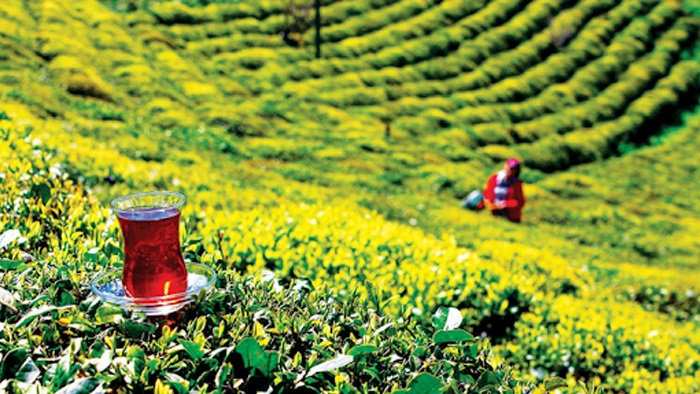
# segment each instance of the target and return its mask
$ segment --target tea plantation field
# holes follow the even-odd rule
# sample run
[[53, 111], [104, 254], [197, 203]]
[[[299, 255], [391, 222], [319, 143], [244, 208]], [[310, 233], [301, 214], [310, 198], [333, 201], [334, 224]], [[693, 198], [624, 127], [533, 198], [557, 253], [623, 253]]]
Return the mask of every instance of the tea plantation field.
[[[700, 2], [692, 0], [321, 0], [320, 58], [316, 58], [313, 2], [288, 0], [2, 0], [0, 10], [0, 392], [309, 393], [543, 393], [547, 392], [700, 393], [700, 30]], [[220, 276], [212, 292], [198, 296], [184, 312], [158, 320], [103, 304], [90, 290], [90, 282], [99, 272], [122, 267], [121, 233], [108, 202], [118, 195], [157, 189], [176, 190], [188, 196], [180, 225], [184, 258], [213, 267]], [[486, 181], [510, 156], [522, 160], [527, 203], [521, 225], [460, 208], [461, 199]]]

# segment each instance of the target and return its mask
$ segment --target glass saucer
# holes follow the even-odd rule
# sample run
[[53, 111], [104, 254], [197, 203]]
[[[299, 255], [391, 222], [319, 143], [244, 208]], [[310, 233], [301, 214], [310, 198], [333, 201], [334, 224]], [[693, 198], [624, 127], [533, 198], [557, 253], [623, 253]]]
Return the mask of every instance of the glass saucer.
[[160, 316], [175, 312], [191, 302], [193, 296], [198, 294], [204, 289], [210, 288], [217, 279], [217, 275], [210, 267], [195, 263], [186, 263], [188, 274], [188, 285], [185, 292], [165, 296], [142, 298], [130, 297], [125, 294], [122, 282], [122, 269], [114, 269], [103, 272], [93, 279], [91, 286], [93, 292], [106, 302], [116, 305], [124, 309], [128, 309], [144, 313], [148, 316]]

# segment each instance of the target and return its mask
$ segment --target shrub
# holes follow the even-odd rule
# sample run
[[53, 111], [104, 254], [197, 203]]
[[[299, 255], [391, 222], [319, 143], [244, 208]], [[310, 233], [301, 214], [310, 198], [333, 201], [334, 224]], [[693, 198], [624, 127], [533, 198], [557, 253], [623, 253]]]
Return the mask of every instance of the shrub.
[[633, 301], [639, 304], [647, 311], [657, 311], [669, 315], [680, 322], [696, 320], [700, 320], [700, 297], [693, 288], [687, 289], [676, 289], [657, 286], [639, 286], [641, 287], [630, 288], [625, 291], [621, 292], [621, 296], [628, 300]]
[[[187, 234], [184, 243], [186, 257], [208, 263], [220, 272], [216, 288], [206, 297], [199, 295], [191, 306], [168, 319], [148, 319], [99, 302], [85, 285], [96, 271], [112, 266], [121, 255], [115, 240], [117, 230], [114, 222], [108, 222], [106, 212], [45, 156], [37, 155], [33, 146], [10, 135], [13, 149], [2, 149], [0, 156], [21, 153], [28, 159], [13, 158], [9, 167], [5, 165], [3, 177], [13, 182], [2, 184], [3, 205], [11, 204], [16, 209], [0, 214], [5, 229], [17, 229], [24, 237], [21, 245], [36, 256], [18, 263], [3, 260], [3, 269], [17, 275], [18, 283], [3, 282], [3, 289], [12, 299], [3, 298], [2, 317], [18, 342], [2, 336], [2, 385], [10, 392], [20, 392], [30, 387], [54, 390], [84, 388], [181, 391], [196, 388], [209, 392], [236, 387], [281, 390], [303, 387], [316, 390], [363, 389], [397, 390], [418, 385], [434, 389], [458, 387], [501, 387], [520, 390], [533, 387], [514, 381], [504, 366], [489, 363], [489, 344], [460, 329], [461, 319], [455, 320], [456, 308], [422, 312], [417, 320], [407, 309], [400, 309], [393, 319], [383, 313], [389, 307], [380, 289], [369, 284], [336, 293], [315, 280], [295, 279], [262, 271], [253, 276], [239, 275], [230, 265], [207, 253], [203, 243]], [[228, 253], [228, 243], [235, 230], [215, 231], [218, 238], [209, 240], [222, 252]], [[301, 221], [290, 229], [291, 240], [312, 235], [303, 233], [308, 221]], [[273, 250], [265, 251], [266, 259], [274, 258]], [[428, 360], [435, 365], [425, 369]], [[30, 186], [31, 195], [22, 191]], [[284, 216], [272, 215], [287, 222]]]
[[[625, 387], [632, 392], [640, 392], [651, 389], [665, 391], [673, 387], [681, 387], [681, 391], [692, 391], [697, 388], [697, 382], [679, 377], [697, 375], [700, 365], [700, 355], [689, 344], [676, 342], [671, 335], [657, 330], [659, 322], [653, 317], [630, 306], [602, 303], [594, 305], [563, 295], [555, 301], [550, 310], [524, 315], [521, 323], [516, 323], [516, 336], [522, 341], [504, 346], [504, 358], [526, 360], [525, 368], [546, 371], [543, 375], [554, 374], [561, 376], [572, 376], [588, 381], [601, 383], [613, 390], [619, 390]], [[645, 315], [645, 319], [629, 319], [630, 315]], [[663, 348], [665, 356], [658, 356]]]
[[211, 19], [207, 17], [203, 11], [197, 8], [193, 8], [180, 3], [164, 3], [158, 3], [150, 7], [150, 12], [157, 18], [158, 22], [166, 25], [179, 24], [196, 24], [211, 21]]

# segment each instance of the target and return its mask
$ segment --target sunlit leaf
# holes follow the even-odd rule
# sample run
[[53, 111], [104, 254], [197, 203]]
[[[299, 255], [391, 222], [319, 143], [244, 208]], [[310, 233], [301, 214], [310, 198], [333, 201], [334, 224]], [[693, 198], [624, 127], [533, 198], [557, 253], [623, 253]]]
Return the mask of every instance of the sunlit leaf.
[[461, 323], [463, 319], [461, 312], [455, 308], [443, 308], [438, 308], [438, 311], [434, 315], [432, 319], [434, 327], [439, 330], [452, 330], [458, 327]]
[[119, 308], [110, 304], [102, 304], [97, 310], [95, 314], [96, 318], [96, 324], [114, 323], [117, 317], [118, 316], [122, 316], [123, 311]]
[[113, 354], [111, 350], [107, 349], [105, 349], [99, 358], [95, 366], [98, 372], [101, 372], [105, 370], [110, 366], [112, 359]]
[[186, 389], [189, 382], [181, 376], [177, 374], [168, 372], [164, 374], [167, 384], [177, 390], [177, 392], [184, 393], [189, 393], [190, 391]]
[[24, 383], [30, 384], [34, 382], [41, 374], [41, 372], [34, 362], [31, 357], [28, 357], [20, 367], [13, 378]]
[[336, 370], [348, 365], [352, 363], [354, 360], [353, 356], [345, 355], [340, 355], [335, 358], [324, 362], [314, 366], [308, 371], [307, 378], [321, 372], [326, 372]]
[[18, 311], [16, 307], [15, 306], [15, 301], [14, 296], [10, 292], [5, 289], [1, 287], [0, 288], [0, 304], [7, 306], [10, 309], [14, 312]]
[[179, 340], [179, 343], [182, 344], [189, 356], [194, 359], [197, 360], [201, 359], [205, 354], [205, 353], [201, 346], [195, 342], [183, 340]]
[[98, 380], [93, 378], [83, 378], [77, 380], [66, 386], [57, 391], [56, 394], [95, 394], [104, 392], [101, 387], [102, 383]]
[[17, 230], [13, 229], [11, 229], [4, 232], [4, 233], [0, 235], [0, 249], [4, 249], [5, 248], [11, 243], [15, 240], [20, 237], [21, 233]]
[[32, 321], [39, 316], [57, 310], [61, 309], [60, 307], [48, 305], [43, 305], [24, 314], [20, 320], [16, 323], [15, 328], [18, 329], [23, 327]]

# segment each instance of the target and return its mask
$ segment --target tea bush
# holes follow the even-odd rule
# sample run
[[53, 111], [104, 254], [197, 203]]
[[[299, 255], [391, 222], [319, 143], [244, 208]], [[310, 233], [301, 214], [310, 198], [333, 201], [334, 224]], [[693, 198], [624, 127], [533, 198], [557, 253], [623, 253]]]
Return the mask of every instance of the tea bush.
[[[397, 2], [386, 7], [377, 9], [364, 13], [361, 18], [357, 17], [345, 20], [344, 23], [331, 25], [321, 31], [321, 39], [326, 43], [332, 43], [341, 41], [347, 38], [363, 35], [380, 29], [389, 24], [398, 22], [404, 19], [408, 19], [429, 9], [432, 4], [431, 1], [404, 1]], [[310, 41], [314, 38], [309, 34], [304, 41]]]
[[[392, 0], [323, 1], [322, 18], [322, 59], [315, 60], [310, 13], [297, 24], [299, 42], [286, 42], [278, 34], [290, 25], [285, 2], [127, 1], [8, 0], [0, 4], [0, 153], [1, 157], [0, 266], [0, 391], [77, 391], [236, 392], [271, 391], [324, 392], [478, 391], [473, 386], [505, 392], [546, 392], [587, 392], [578, 382], [620, 392], [698, 392], [697, 235], [699, 203], [695, 182], [698, 121], [697, 9], [687, 2], [586, 0], [409, 2]], [[115, 196], [151, 189], [179, 190], [189, 197], [181, 220], [185, 258], [213, 266], [221, 276], [213, 292], [167, 323], [116, 310], [92, 296], [87, 284], [96, 271], [120, 266], [121, 250], [116, 223], [105, 207]], [[521, 225], [459, 208], [460, 199], [482, 186], [508, 156], [522, 159], [527, 203]], [[455, 332], [439, 333], [431, 318], [441, 308], [455, 308], [464, 319]]]
[[[532, 386], [513, 380], [505, 367], [490, 364], [488, 343], [456, 328], [462, 323], [446, 316], [460, 312], [446, 308], [437, 312], [430, 326], [430, 312], [398, 311], [396, 320], [382, 313], [388, 303], [370, 284], [345, 290], [290, 277], [282, 270], [279, 280], [270, 270], [254, 276], [242, 276], [230, 268], [246, 262], [235, 258], [231, 265], [211, 260], [221, 275], [217, 287], [206, 297], [198, 297], [190, 308], [167, 319], [147, 319], [101, 303], [87, 286], [95, 271], [119, 266], [120, 253], [113, 219], [45, 153], [37, 142], [13, 133], [5, 136], [3, 178], [2, 242], [4, 279], [1, 286], [3, 327], [0, 337], [0, 351], [3, 355], [0, 385], [6, 392], [23, 392], [27, 390], [92, 390], [99, 387], [119, 391], [162, 391], [189, 392], [192, 388], [207, 392], [266, 389], [282, 392], [308, 388], [318, 391], [341, 390], [348, 392], [422, 387], [424, 391], [443, 389], [454, 391], [483, 388], [521, 390]], [[192, 259], [208, 261], [207, 255], [200, 255], [202, 238], [185, 238], [185, 255]], [[217, 249], [225, 253], [232, 233], [218, 229]], [[279, 241], [299, 243], [305, 228], [296, 225], [288, 230], [295, 238]], [[255, 236], [256, 246], [266, 242]], [[274, 252], [264, 249], [269, 259]], [[206, 234], [208, 225], [200, 229]]]
[[[697, 378], [700, 374], [700, 354], [689, 344], [676, 342], [672, 334], [659, 331], [658, 327], [662, 324], [653, 317], [634, 310], [631, 306], [603, 303], [596, 305], [577, 305], [578, 301], [568, 297], [560, 297], [548, 312], [542, 311], [524, 315], [521, 323], [516, 323], [516, 336], [521, 339], [520, 345], [514, 343], [506, 346], [505, 358], [515, 357], [529, 360], [527, 365], [537, 373], [555, 373], [560, 376], [571, 374], [587, 381], [605, 382], [607, 387], [616, 390], [626, 389], [636, 392], [651, 390], [659, 392], [675, 391], [692, 392], [698, 389]], [[646, 379], [653, 376], [657, 381], [651, 385]], [[679, 331], [690, 329], [678, 327]], [[664, 356], [659, 357], [662, 348]]]
[[658, 311], [669, 315], [679, 321], [695, 320], [700, 319], [700, 299], [694, 289], [678, 290], [674, 289], [660, 288], [653, 286], [646, 286], [636, 289], [631, 288], [625, 295], [628, 299], [639, 303], [645, 310], [652, 311]]
[[[559, 107], [573, 105], [579, 101], [592, 98], [597, 90], [606, 86], [627, 67], [639, 57], [646, 48], [645, 44], [634, 37], [643, 37], [651, 33], [653, 26], [643, 19], [634, 20], [626, 29], [616, 36], [607, 48], [603, 56], [578, 69], [574, 75], [565, 83], [550, 86], [537, 96], [520, 103], [489, 105], [473, 107], [467, 107], [459, 111], [462, 121], [470, 124], [503, 121], [520, 122], [547, 113], [556, 112]], [[662, 10], [661, 5], [657, 9]]]

